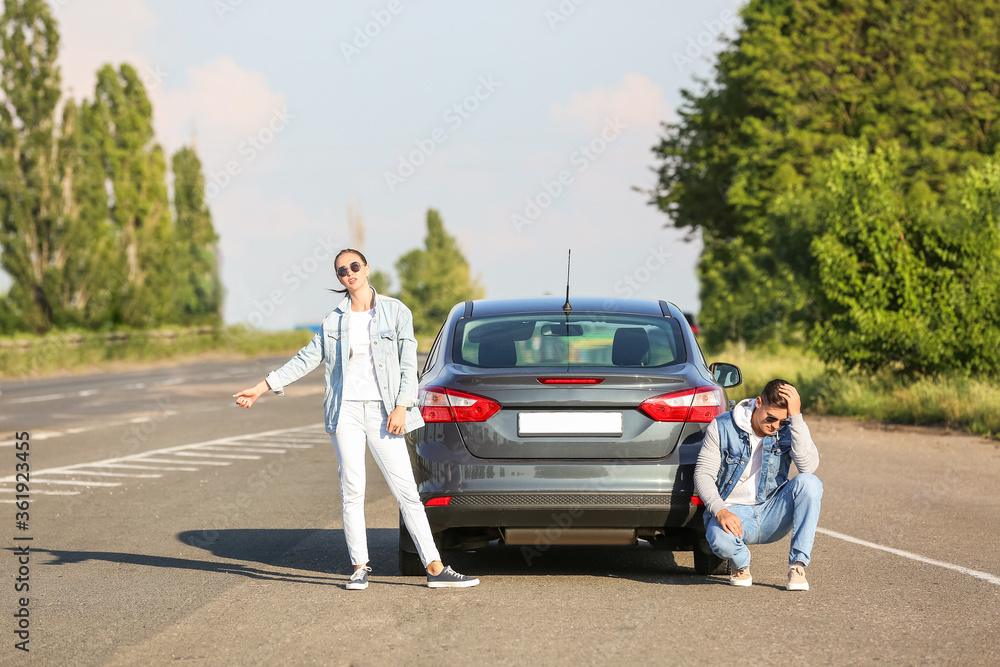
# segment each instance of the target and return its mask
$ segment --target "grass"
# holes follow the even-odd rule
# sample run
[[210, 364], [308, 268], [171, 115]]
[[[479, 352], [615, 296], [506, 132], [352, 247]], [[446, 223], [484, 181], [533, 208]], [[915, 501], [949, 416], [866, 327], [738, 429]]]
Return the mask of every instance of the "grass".
[[36, 376], [63, 371], [82, 371], [89, 368], [103, 366], [109, 362], [144, 363], [209, 354], [219, 354], [249, 357], [292, 352], [304, 345], [313, 334], [308, 331], [263, 332], [239, 326], [221, 328], [201, 327], [106, 333], [80, 332], [66, 332], [45, 336], [31, 336], [21, 335], [11, 338], [0, 339], [0, 376], [7, 378]]
[[745, 350], [730, 346], [709, 357], [709, 361], [727, 361], [740, 366], [745, 383], [728, 391], [729, 397], [736, 400], [757, 395], [768, 380], [779, 377], [795, 384], [802, 396], [804, 408], [814, 413], [849, 417], [898, 424], [942, 426], [992, 438], [1000, 437], [1000, 388], [996, 383], [957, 375], [914, 378], [906, 378], [887, 373], [872, 376], [849, 372], [829, 366], [800, 348], [776, 346]]

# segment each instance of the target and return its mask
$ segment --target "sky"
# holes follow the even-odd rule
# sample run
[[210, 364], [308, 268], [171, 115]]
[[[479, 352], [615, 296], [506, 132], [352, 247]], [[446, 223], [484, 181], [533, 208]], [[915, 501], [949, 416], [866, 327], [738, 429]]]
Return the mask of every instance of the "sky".
[[348, 225], [349, 205], [360, 213], [365, 234], [362, 247], [372, 267], [395, 277], [394, 264], [402, 254], [423, 244], [427, 208], [437, 209], [490, 299], [564, 293], [567, 249], [572, 249], [572, 294], [663, 299], [697, 312], [699, 303], [695, 266], [701, 245], [673, 228], [643, 192], [655, 183], [653, 147], [662, 131], [661, 122], [675, 120], [683, 88], [698, 91], [724, 36], [737, 28], [738, 0], [478, 0], [357, 0], [353, 2], [253, 0], [50, 0], [62, 36], [60, 63], [65, 93], [77, 99], [92, 97], [98, 67], [129, 62], [140, 72], [152, 98], [157, 139], [169, 154], [193, 142], [204, 165], [209, 205], [220, 241], [225, 321], [278, 330], [318, 322], [338, 302], [332, 255], [353, 241]]

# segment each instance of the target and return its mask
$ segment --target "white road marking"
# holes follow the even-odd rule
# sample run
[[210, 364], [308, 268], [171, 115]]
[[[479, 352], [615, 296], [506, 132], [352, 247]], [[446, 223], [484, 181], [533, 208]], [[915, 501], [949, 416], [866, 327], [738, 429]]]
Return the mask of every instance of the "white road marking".
[[169, 386], [179, 384], [187, 381], [183, 378], [173, 378], [167, 380], [155, 383], [154, 382], [154, 386]]
[[51, 470], [47, 474], [87, 475], [117, 477], [140, 478], [162, 478], [161, 474], [135, 473], [117, 473], [98, 471], [93, 471], [82, 469], [71, 470]]
[[213, 446], [205, 446], [207, 447], [202, 447], [197, 451], [226, 451], [250, 453], [287, 453], [288, 449], [253, 447], [235, 447]]
[[840, 533], [822, 528], [816, 528], [817, 532], [839, 539], [874, 549], [883, 551], [920, 562], [956, 571], [988, 582], [1000, 586], [1000, 577], [992, 574], [941, 561], [928, 558], [909, 552], [873, 543]]
[[[305, 437], [297, 435], [283, 437], [282, 441], [312, 444], [322, 444], [330, 441], [330, 437], [327, 433], [322, 436], [312, 437]], [[262, 437], [254, 436], [247, 436], [242, 439], [248, 440], [263, 439]]]
[[[266, 442], [262, 441], [236, 441], [229, 443], [219, 443], [219, 446], [233, 447], [244, 446], [267, 446]], [[294, 444], [289, 444], [283, 441], [277, 444], [284, 448], [301, 449], [309, 449], [313, 448], [313, 445]]]
[[[54, 480], [32, 479], [32, 484], [46, 484], [88, 486], [120, 486], [123, 484], [119, 482], [101, 482], [86, 480]], [[55, 471], [44, 471], [47, 473]]]
[[142, 469], [160, 471], [198, 471], [198, 468], [192, 467], [176, 467], [154, 466], [127, 464], [122, 464], [106, 464], [101, 468], [117, 468], [138, 469]]
[[94, 389], [89, 389], [76, 392], [71, 392], [14, 399], [10, 399], [4, 402], [8, 404], [18, 404], [40, 402], [71, 397], [84, 397], [96, 394], [98, 391]]
[[[36, 495], [79, 495], [80, 491], [50, 491], [31, 489], [31, 494]], [[0, 488], [0, 492], [5, 493], [17, 493], [16, 489]]]
[[176, 452], [174, 456], [197, 457], [203, 457], [227, 459], [259, 460], [263, 457], [251, 455], [239, 455], [235, 454], [231, 455], [206, 453], [199, 451], [197, 452]]
[[[263, 454], [286, 454], [286, 447], [311, 448], [311, 445], [285, 445], [280, 439], [323, 427], [322, 423], [289, 429], [281, 429], [153, 450], [128, 456], [35, 471], [32, 483], [39, 485], [62, 485], [92, 487], [100, 486], [109, 487], [122, 486], [122, 482], [105, 482], [88, 480], [54, 479], [42, 479], [37, 476], [45, 474], [142, 478], [160, 478], [160, 474], [106, 472], [101, 468], [124, 468], [147, 469], [159, 472], [174, 470], [197, 471], [199, 467], [183, 467], [188, 466], [230, 466], [234, 461], [218, 459], [259, 460], [264, 456], [249, 454], [208, 453], [206, 449], [225, 452], [253, 451]], [[80, 491], [64, 492], [48, 492], [33, 487], [32, 492], [41, 495], [78, 495]], [[16, 483], [16, 474], [0, 478], [0, 484]], [[144, 465], [150, 463], [169, 464], [167, 468]], [[250, 440], [257, 448], [248, 447], [246, 440]], [[0, 486], [0, 491], [9, 492], [14, 490]], [[176, 457], [189, 457], [200, 460], [181, 459]], [[38, 434], [33, 434], [31, 439], [38, 440]], [[3, 498], [2, 503], [14, 502]], [[159, 455], [173, 458], [154, 458]], [[276, 442], [281, 444], [277, 447], [272, 445]]]
[[133, 460], [143, 462], [168, 463], [168, 464], [187, 463], [197, 465], [207, 465], [224, 466], [231, 465], [232, 462], [212, 461], [192, 461], [172, 459], [140, 458], [131, 459]]
[[31, 439], [36, 441], [39, 440], [43, 440], [64, 435], [66, 433], [59, 431], [41, 431], [37, 432], [31, 432]]

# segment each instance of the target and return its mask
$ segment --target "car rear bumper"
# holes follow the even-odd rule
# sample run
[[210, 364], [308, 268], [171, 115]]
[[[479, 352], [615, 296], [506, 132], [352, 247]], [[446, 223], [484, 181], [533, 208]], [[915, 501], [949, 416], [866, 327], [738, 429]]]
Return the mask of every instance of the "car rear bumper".
[[644, 529], [701, 528], [701, 506], [692, 504], [690, 495], [679, 496], [670, 494], [593, 494], [547, 493], [513, 494], [492, 493], [454, 496], [447, 506], [431, 506], [425, 508], [432, 531], [437, 533], [454, 528], [543, 528], [555, 526], [562, 528], [625, 528]]

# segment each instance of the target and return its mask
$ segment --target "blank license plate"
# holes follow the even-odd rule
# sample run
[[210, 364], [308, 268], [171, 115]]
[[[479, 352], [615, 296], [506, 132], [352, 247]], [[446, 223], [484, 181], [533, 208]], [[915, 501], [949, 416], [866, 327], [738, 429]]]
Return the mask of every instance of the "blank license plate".
[[623, 432], [623, 412], [520, 412], [518, 416], [518, 436], [621, 436]]

